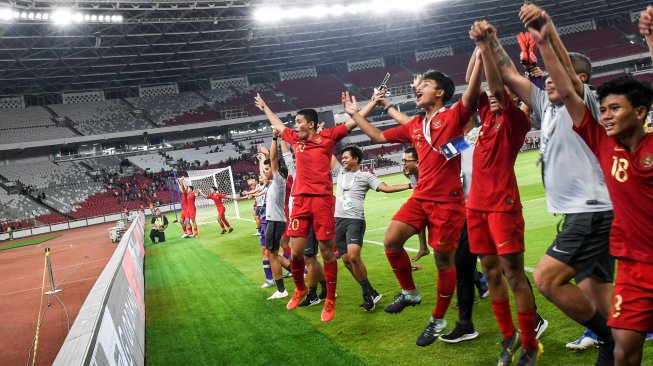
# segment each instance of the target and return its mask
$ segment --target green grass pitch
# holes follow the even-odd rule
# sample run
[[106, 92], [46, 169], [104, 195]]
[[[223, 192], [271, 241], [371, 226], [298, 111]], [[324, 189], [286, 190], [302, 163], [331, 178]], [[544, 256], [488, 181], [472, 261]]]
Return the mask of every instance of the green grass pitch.
[[[218, 224], [200, 226], [200, 238], [182, 240], [179, 225], [171, 223], [166, 244], [148, 245], [145, 264], [147, 321], [146, 326], [146, 361], [148, 365], [466, 365], [496, 365], [501, 338], [491, 310], [490, 300], [480, 300], [474, 307], [474, 323], [480, 335], [476, 340], [453, 345], [438, 341], [424, 349], [414, 344], [425, 325], [435, 304], [437, 274], [432, 257], [420, 259], [423, 269], [413, 273], [423, 299], [422, 304], [396, 315], [385, 314], [382, 309], [400, 289], [386, 259], [381, 245], [387, 223], [411, 192], [403, 192], [390, 195], [369, 191], [366, 203], [367, 229], [363, 254], [371, 282], [384, 297], [373, 312], [367, 313], [357, 306], [362, 302], [360, 287], [343, 265], [339, 264], [337, 312], [334, 320], [326, 325], [320, 322], [321, 305], [289, 312], [285, 308], [286, 300], [266, 301], [275, 288], [263, 289], [257, 287], [264, 281], [259, 243], [251, 217], [250, 201], [240, 204], [242, 220], [231, 219], [235, 232], [220, 236]], [[519, 154], [516, 166], [526, 225], [526, 267], [533, 269], [554, 237], [559, 219], [547, 212], [539, 169], [535, 166], [537, 151]], [[578, 353], [565, 349], [565, 344], [579, 337], [584, 329], [570, 320], [536, 291], [538, 310], [550, 323], [541, 340], [546, 348], [538, 365], [594, 365], [596, 349]], [[447, 312], [448, 330], [453, 328], [458, 312], [452, 308]], [[394, 175], [381, 179], [389, 184], [405, 182], [404, 176]], [[653, 353], [647, 344], [643, 364], [653, 364]], [[405, 247], [414, 249], [418, 247], [416, 238], [412, 238]], [[286, 279], [286, 286], [289, 292], [295, 289], [291, 279]], [[167, 214], [171, 222], [175, 215]]]

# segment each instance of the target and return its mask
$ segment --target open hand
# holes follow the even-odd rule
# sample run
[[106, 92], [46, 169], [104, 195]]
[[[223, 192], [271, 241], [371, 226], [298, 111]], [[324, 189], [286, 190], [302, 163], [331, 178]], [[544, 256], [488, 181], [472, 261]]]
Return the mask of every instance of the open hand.
[[357, 104], [355, 96], [350, 96], [349, 92], [343, 92], [341, 95], [341, 99], [343, 107], [345, 112], [351, 116], [358, 112], [357, 105]]
[[258, 92], [254, 99], [256, 107], [260, 109], [262, 111], [264, 111], [267, 106], [265, 102], [260, 95]]
[[646, 10], [642, 11], [640, 15], [639, 26], [640, 33], [645, 36], [653, 36], [653, 6], [649, 5]]

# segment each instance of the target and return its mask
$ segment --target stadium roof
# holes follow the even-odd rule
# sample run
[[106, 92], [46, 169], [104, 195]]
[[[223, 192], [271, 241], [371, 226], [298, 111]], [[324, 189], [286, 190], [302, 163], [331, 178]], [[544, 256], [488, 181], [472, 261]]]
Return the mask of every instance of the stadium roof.
[[[500, 36], [510, 35], [523, 30], [517, 15], [522, 2], [512, 0], [484, 1], [444, 1], [429, 5], [419, 13], [408, 12], [382, 16], [371, 15], [316, 19], [310, 18], [288, 21], [274, 25], [262, 24], [253, 18], [254, 11], [262, 5], [305, 6], [321, 2], [305, 0], [263, 0], [197, 1], [96, 0], [92, 1], [36, 0], [0, 0], [0, 5], [25, 13], [52, 12], [63, 7], [90, 14], [116, 14], [124, 17], [121, 23], [80, 23], [63, 26], [21, 18], [0, 21], [0, 95], [58, 93], [84, 90], [120, 88], [247, 75], [254, 80], [263, 81], [273, 79], [276, 71], [316, 65], [318, 72], [346, 71], [346, 61], [384, 56], [387, 64], [414, 61], [414, 51], [449, 46], [470, 47], [467, 32], [473, 20], [485, 18], [498, 25]], [[537, 3], [549, 11], [559, 26], [593, 19], [608, 22], [629, 20], [629, 12], [643, 10], [642, 2], [635, 0], [561, 0], [557, 1], [545, 0]]]

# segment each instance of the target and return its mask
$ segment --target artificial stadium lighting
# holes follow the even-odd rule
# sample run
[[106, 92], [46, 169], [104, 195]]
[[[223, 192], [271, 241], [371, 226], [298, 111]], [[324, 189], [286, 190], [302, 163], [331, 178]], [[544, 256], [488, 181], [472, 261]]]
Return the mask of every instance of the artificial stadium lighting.
[[71, 23], [72, 21], [72, 14], [70, 10], [66, 9], [62, 9], [55, 11], [52, 15], [52, 19], [54, 23], [54, 24], [61, 25], [67, 25]]
[[378, 15], [390, 14], [394, 12], [403, 11], [416, 11], [421, 10], [424, 6], [435, 3], [441, 2], [444, 0], [376, 0], [368, 3], [340, 4], [335, 4], [330, 6], [318, 5], [306, 8], [290, 7], [291, 8], [271, 7], [261, 7], [256, 10], [253, 15], [256, 20], [263, 23], [274, 23], [286, 20], [301, 19], [304, 15], [313, 18], [338, 17], [345, 15], [355, 15], [372, 13]]
[[12, 10], [9, 8], [4, 8], [0, 9], [0, 19], [5, 20], [11, 20], [12, 18]]

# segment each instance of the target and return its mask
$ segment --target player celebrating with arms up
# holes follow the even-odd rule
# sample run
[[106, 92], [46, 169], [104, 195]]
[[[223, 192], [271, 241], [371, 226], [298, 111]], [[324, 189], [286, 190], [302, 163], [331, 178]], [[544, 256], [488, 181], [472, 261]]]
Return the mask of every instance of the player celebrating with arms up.
[[218, 191], [217, 187], [213, 186], [210, 189], [210, 194], [205, 196], [205, 198], [213, 200], [216, 206], [218, 213], [218, 222], [222, 230], [220, 234], [225, 234], [228, 228], [229, 233], [233, 232], [234, 229], [230, 225], [225, 216], [226, 209], [223, 203], [223, 199], [237, 200], [240, 198], [222, 194]]
[[454, 265], [454, 255], [465, 220], [464, 198], [460, 179], [461, 165], [460, 156], [449, 158], [445, 157], [442, 146], [462, 137], [465, 125], [475, 112], [481, 81], [479, 61], [473, 70], [469, 85], [459, 102], [449, 109], [443, 106], [454, 94], [454, 82], [440, 71], [430, 70], [423, 74], [420, 82], [416, 89], [417, 106], [426, 109], [426, 116], [416, 116], [406, 124], [382, 132], [357, 113], [355, 100], [346, 93], [342, 93], [342, 101], [346, 112], [351, 115], [363, 132], [377, 143], [396, 142], [411, 142], [420, 156], [419, 179], [412, 196], [393, 217], [385, 234], [384, 245], [387, 258], [403, 290], [395, 298], [394, 302], [385, 307], [387, 313], [399, 313], [407, 306], [414, 306], [421, 303], [421, 298], [414, 283], [411, 271], [411, 261], [403, 246], [407, 240], [428, 226], [429, 245], [435, 250], [435, 259], [438, 270], [438, 297], [432, 316], [416, 343], [421, 347], [433, 343], [446, 326], [445, 313], [450, 304], [456, 285], [456, 269]]

